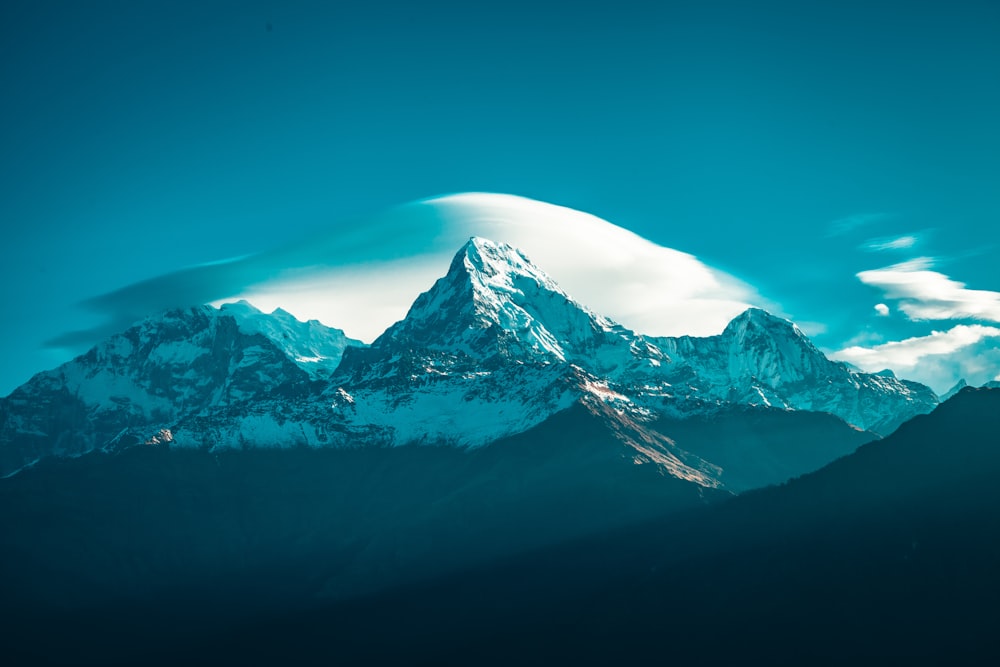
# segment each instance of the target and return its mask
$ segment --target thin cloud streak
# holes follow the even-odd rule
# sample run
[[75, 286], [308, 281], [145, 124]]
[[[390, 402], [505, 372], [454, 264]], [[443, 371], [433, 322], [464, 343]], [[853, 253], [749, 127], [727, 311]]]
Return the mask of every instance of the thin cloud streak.
[[939, 320], [972, 319], [995, 322], [1000, 322], [1000, 292], [967, 288], [966, 284], [952, 279], [943, 273], [931, 270], [934, 265], [934, 258], [922, 257], [880, 269], [862, 271], [856, 275], [861, 282], [881, 290], [886, 298], [900, 301], [898, 308], [912, 320]]
[[861, 246], [863, 250], [870, 252], [881, 252], [910, 249], [917, 245], [919, 239], [917, 235], [911, 234], [892, 238], [888, 238], [872, 239], [866, 242]]
[[837, 219], [831, 222], [828, 227], [827, 236], [832, 237], [845, 235], [857, 229], [888, 220], [894, 217], [893, 214], [878, 212], [866, 213], [852, 215]]

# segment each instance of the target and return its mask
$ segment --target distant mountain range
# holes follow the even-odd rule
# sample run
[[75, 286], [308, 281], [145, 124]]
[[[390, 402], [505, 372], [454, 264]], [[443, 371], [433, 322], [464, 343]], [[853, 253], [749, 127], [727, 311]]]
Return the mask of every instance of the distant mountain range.
[[[739, 628], [738, 611], [754, 616], [753, 595], [788, 607], [775, 617], [796, 624], [795, 604], [818, 614], [816, 601], [796, 598], [796, 587], [815, 574], [845, 588], [816, 590], [835, 597], [852, 588], [847, 568], [862, 567], [858, 549], [896, 549], [895, 537], [922, 531], [916, 512], [953, 512], [944, 494], [962, 495], [993, 471], [997, 391], [960, 388], [943, 407], [931, 389], [884, 372], [868, 375], [825, 357], [793, 323], [752, 307], [714, 337], [644, 337], [579, 304], [513, 246], [474, 237], [455, 255], [445, 275], [415, 301], [406, 316], [368, 346], [316, 321], [301, 322], [282, 310], [265, 315], [246, 302], [178, 309], [144, 320], [57, 369], [40, 373], [0, 403], [0, 610], [21, 638], [10, 651], [28, 662], [156, 663], [149, 646], [201, 647], [218, 662], [253, 662], [256, 643], [241, 636], [239, 649], [222, 656], [219, 643], [250, 626], [272, 664], [280, 645], [299, 663], [310, 650], [329, 662], [317, 632], [325, 627], [350, 663], [363, 662], [366, 649], [393, 664], [423, 660], [468, 663], [461, 652], [498, 641], [514, 652], [542, 645], [549, 657], [613, 659], [630, 624], [643, 630], [635, 645], [651, 649], [658, 631], [678, 640], [684, 632], [708, 646], [714, 613], [743, 642], [757, 642], [766, 613]], [[380, 612], [392, 619], [395, 644], [376, 649]], [[71, 644], [48, 644], [33, 632], [56, 626]], [[307, 649], [287, 649], [304, 632]], [[520, 633], [508, 645], [502, 627]]]
[[645, 434], [647, 445], [633, 445], [629, 457], [705, 487], [720, 487], [737, 478], [752, 486], [781, 481], [850, 451], [844, 448], [810, 459], [809, 468], [783, 464], [780, 475], [752, 476], [692, 453], [657, 429], [661, 424], [760, 408], [834, 415], [848, 428], [883, 436], [911, 417], [932, 410], [939, 400], [929, 388], [885, 374], [866, 374], [827, 359], [794, 324], [754, 308], [735, 318], [720, 336], [656, 338], [639, 335], [577, 303], [519, 251], [508, 245], [474, 237], [457, 253], [446, 275], [416, 300], [406, 317], [368, 346], [314, 321], [303, 324], [281, 310], [264, 315], [245, 302], [174, 310], [143, 321], [57, 369], [39, 374], [0, 402], [0, 473], [8, 475], [49, 456], [77, 456], [92, 451], [116, 451], [139, 445], [204, 448], [355, 447], [419, 444], [480, 447], [531, 429], [574, 405], [601, 405]]

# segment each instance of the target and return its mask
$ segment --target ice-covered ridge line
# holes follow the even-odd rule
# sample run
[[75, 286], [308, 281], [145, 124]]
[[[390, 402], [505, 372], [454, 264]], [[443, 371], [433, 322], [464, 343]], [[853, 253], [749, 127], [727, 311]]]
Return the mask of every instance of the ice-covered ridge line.
[[269, 314], [264, 313], [245, 300], [235, 302], [222, 304], [219, 308], [220, 313], [234, 317], [241, 331], [248, 334], [258, 333], [268, 338], [288, 357], [315, 379], [328, 377], [340, 362], [345, 348], [349, 346], [365, 346], [363, 342], [347, 337], [344, 331], [323, 324], [316, 320], [301, 321], [280, 307]]
[[[577, 302], [526, 255], [508, 244], [473, 236], [453, 258], [447, 274], [414, 301], [405, 319], [392, 326], [372, 344], [371, 354], [363, 355], [369, 363], [380, 357], [383, 367], [377, 372], [390, 375], [401, 359], [408, 358], [425, 366], [431, 357], [457, 372], [466, 373], [482, 369], [477, 367], [499, 358], [515, 363], [551, 363], [580, 365], [596, 375], [614, 378], [634, 368], [654, 369], [669, 360], [653, 343]], [[360, 362], [346, 365], [358, 372]]]
[[[425, 382], [409, 378], [407, 384], [399, 385], [331, 389], [326, 393], [330, 406], [330, 417], [348, 433], [378, 433], [387, 445], [440, 444], [473, 448], [487, 445], [503, 437], [527, 430], [557, 412], [567, 408], [582, 394], [575, 383], [568, 378], [565, 369], [551, 363], [526, 366], [509, 366], [492, 373], [469, 375], [437, 375]], [[407, 387], [412, 382], [417, 386]]]
[[832, 413], [853, 426], [886, 435], [907, 418], [930, 411], [938, 402], [932, 390], [922, 385], [898, 379], [892, 374], [869, 374], [848, 368], [845, 364], [828, 359], [794, 323], [758, 308], [750, 308], [733, 320], [720, 335], [700, 338], [688, 336], [656, 339], [657, 344], [673, 357], [679, 368], [688, 368], [693, 379], [690, 385], [704, 397], [726, 402], [789, 409]]
[[526, 279], [534, 281], [537, 288], [560, 296], [584, 312], [603, 330], [610, 331], [618, 325], [609, 319], [596, 313], [573, 299], [545, 272], [532, 263], [521, 251], [506, 243], [493, 241], [479, 237], [472, 237], [456, 257], [456, 261], [461, 260], [472, 279], [480, 289], [474, 290], [474, 295], [487, 312], [497, 307], [499, 300], [496, 296], [502, 294], [527, 296], [521, 284]]

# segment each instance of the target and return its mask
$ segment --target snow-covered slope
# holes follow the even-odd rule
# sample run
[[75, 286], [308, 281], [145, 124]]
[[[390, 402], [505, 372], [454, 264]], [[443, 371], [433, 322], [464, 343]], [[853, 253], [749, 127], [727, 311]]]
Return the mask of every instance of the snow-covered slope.
[[885, 434], [910, 417], [931, 410], [938, 400], [928, 388], [887, 375], [868, 375], [827, 359], [793, 323], [752, 308], [735, 318], [720, 336], [648, 339], [578, 304], [521, 252], [508, 245], [473, 237], [454, 258], [447, 274], [416, 300], [405, 319], [392, 326], [368, 348], [348, 350], [327, 394], [346, 430], [381, 433], [390, 442], [425, 441], [480, 445], [527, 428], [584, 396], [597, 397], [639, 421], [704, 414], [746, 405], [831, 413], [859, 429]]
[[361, 341], [347, 337], [342, 330], [328, 327], [315, 320], [301, 322], [289, 313], [279, 308], [267, 315], [244, 300], [223, 304], [220, 308], [222, 314], [232, 316], [238, 324], [241, 331], [247, 334], [259, 333], [265, 336], [287, 356], [314, 379], [326, 379], [339, 364], [345, 348], [349, 346], [365, 346]]
[[141, 322], [58, 369], [40, 374], [0, 403], [0, 474], [7, 474], [46, 455], [75, 455], [92, 450], [161, 442], [193, 447], [389, 446], [419, 443], [479, 447], [530, 429], [574, 405], [586, 405], [626, 425], [614, 431], [644, 434], [620, 438], [642, 463], [652, 463], [669, 475], [707, 486], [718, 485], [712, 464], [683, 452], [652, 429], [662, 421], [752, 406], [831, 413], [859, 429], [885, 433], [910, 416], [931, 410], [938, 401], [931, 389], [884, 374], [868, 375], [827, 359], [792, 323], [755, 308], [740, 314], [719, 336], [651, 339], [637, 334], [576, 302], [520, 251], [506, 244], [473, 237], [456, 253], [446, 274], [415, 300], [407, 315], [366, 347], [314, 321], [304, 323], [279, 310], [267, 316], [245, 302], [172, 311]]
[[349, 349], [327, 392], [337, 419], [354, 432], [379, 432], [396, 445], [412, 441], [441, 442], [471, 446], [482, 445], [529, 428], [586, 396], [619, 406], [622, 411], [636, 410], [628, 398], [609, 387], [627, 376], [644, 377], [667, 361], [662, 353], [649, 341], [576, 303], [520, 252], [508, 245], [473, 237], [456, 255], [447, 274], [416, 300], [405, 319], [392, 326], [368, 348]]
[[886, 435], [911, 417], [931, 411], [938, 402], [936, 395], [927, 387], [918, 383], [898, 379], [890, 372], [868, 374], [852, 369], [845, 364], [829, 360], [792, 322], [752, 307], [734, 319], [720, 335], [702, 338], [686, 337], [656, 339], [656, 344], [675, 360], [674, 374], [684, 378], [688, 397], [693, 400], [715, 401], [831, 413], [858, 428]]
[[393, 373], [385, 364], [397, 364], [402, 356], [418, 354], [444, 360], [474, 372], [503, 363], [571, 363], [598, 375], [616, 377], [626, 372], [659, 367], [665, 357], [650, 341], [576, 303], [547, 275], [512, 246], [474, 237], [455, 255], [447, 274], [417, 298], [404, 320], [393, 325], [363, 353], [348, 355], [341, 372], [355, 372], [359, 361], [370, 376], [373, 365], [382, 377]]
[[46, 455], [76, 456], [95, 449], [174, 440], [172, 428], [183, 419], [211, 413], [253, 413], [253, 406], [299, 399], [309, 394], [312, 379], [338, 363], [345, 346], [358, 343], [344, 337], [343, 332], [314, 323], [300, 323], [283, 312], [268, 316], [245, 303], [225, 305], [221, 310], [206, 306], [174, 310], [142, 321], [56, 369], [40, 373], [0, 402], [0, 475], [6, 475]]

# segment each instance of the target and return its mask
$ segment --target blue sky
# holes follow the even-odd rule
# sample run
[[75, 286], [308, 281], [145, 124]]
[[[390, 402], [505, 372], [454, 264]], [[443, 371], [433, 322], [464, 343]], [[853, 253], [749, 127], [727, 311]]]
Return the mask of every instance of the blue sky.
[[[591, 212], [663, 245], [687, 252], [746, 281], [798, 322], [827, 350], [876, 349], [846, 354], [855, 362], [890, 359], [913, 375], [931, 364], [917, 353], [935, 344], [938, 383], [972, 368], [979, 379], [1000, 371], [992, 294], [1000, 290], [1000, 39], [1000, 6], [995, 2], [909, 3], [905, 2], [471, 3], [140, 2], [14, 2], [3, 3], [0, 25], [0, 162], [4, 323], [0, 337], [0, 394], [69, 356], [70, 350], [43, 348], [44, 340], [98, 323], [80, 301], [185, 266], [261, 251], [405, 201], [459, 191], [508, 192]], [[894, 348], [874, 347], [911, 339], [919, 341]]]

